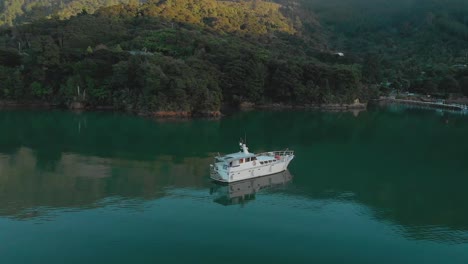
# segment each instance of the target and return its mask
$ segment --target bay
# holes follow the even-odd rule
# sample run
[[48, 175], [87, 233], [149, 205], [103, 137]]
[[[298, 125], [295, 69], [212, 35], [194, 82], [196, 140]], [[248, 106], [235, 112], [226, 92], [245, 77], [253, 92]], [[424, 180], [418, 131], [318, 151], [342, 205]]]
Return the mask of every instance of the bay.
[[[217, 120], [204, 119], [184, 120], [155, 120], [119, 113], [102, 112], [74, 113], [65, 111], [5, 110], [0, 112], [0, 256], [2, 263], [310, 263], [468, 263], [468, 200], [465, 195], [468, 182], [468, 116], [399, 107], [371, 109], [361, 113], [329, 113], [309, 111], [263, 111], [242, 112]], [[246, 134], [250, 151], [258, 152], [288, 148], [295, 150], [296, 155], [287, 174], [277, 175], [254, 183], [259, 185], [258, 192], [246, 189], [246, 185], [226, 186], [214, 185], [209, 179], [209, 165], [216, 152], [226, 153], [238, 151], [238, 139]]]

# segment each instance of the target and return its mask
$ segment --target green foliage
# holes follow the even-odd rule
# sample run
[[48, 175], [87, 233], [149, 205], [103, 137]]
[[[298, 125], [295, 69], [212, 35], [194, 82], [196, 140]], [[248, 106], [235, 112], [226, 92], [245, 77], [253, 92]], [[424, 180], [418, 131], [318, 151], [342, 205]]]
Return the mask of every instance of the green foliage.
[[455, 84], [466, 74], [459, 74], [452, 68], [462, 68], [468, 65], [466, 43], [468, 36], [468, 21], [466, 17], [468, 10], [468, 2], [461, 0], [416, 0], [412, 1], [400, 0], [391, 1], [387, 0], [366, 1], [362, 0], [326, 0], [303, 0], [301, 4], [311, 12], [315, 12], [319, 20], [329, 29], [332, 36], [330, 45], [356, 58], [355, 62], [361, 62], [364, 81], [369, 84], [390, 83], [391, 88], [399, 90], [411, 90], [426, 93], [440, 93], [460, 91]]
[[460, 80], [459, 85], [460, 83], [460, 88], [462, 92], [465, 96], [468, 96], [468, 76], [463, 76]]
[[92, 50], [91, 46], [88, 46], [88, 48], [86, 50], [87, 53], [89, 54], [93, 53], [93, 48]]
[[8, 99], [26, 97], [25, 89], [23, 88], [22, 77], [19, 70], [7, 67], [1, 66], [0, 64], [0, 98], [4, 99]]
[[275, 3], [263, 1], [221, 1], [207, 0], [203, 1], [195, 0], [181, 0], [175, 1], [155, 0], [151, 0], [142, 6], [140, 11], [144, 16], [153, 17], [160, 17], [175, 22], [180, 22], [203, 27], [208, 27], [218, 31], [229, 32], [234, 32], [242, 34], [265, 34], [274, 31], [280, 31], [292, 33], [296, 31], [290, 24], [285, 16], [280, 11], [280, 5]]
[[33, 96], [37, 98], [44, 99], [47, 95], [51, 94], [52, 90], [48, 87], [45, 87], [40, 84], [41, 83], [34, 81], [36, 82], [31, 83], [30, 88], [31, 91]]
[[188, 56], [192, 55], [193, 39], [190, 32], [182, 30], [166, 29], [161, 29], [154, 31], [148, 31], [143, 33], [139, 36], [132, 40], [132, 48], [136, 50], [145, 50], [151, 52], [157, 52], [162, 53], [169, 56], [173, 56], [177, 57], [182, 56]]
[[123, 50], [120, 44], [117, 44], [117, 45], [114, 50], [116, 52], [123, 52]]
[[460, 92], [460, 88], [459, 84], [457, 80], [450, 76], [448, 76], [443, 79], [442, 80], [439, 85], [438, 90], [447, 93], [458, 93]]
[[116, 17], [127, 18], [142, 15], [146, 17], [156, 17], [175, 22], [185, 23], [202, 27], [208, 27], [219, 31], [256, 34], [266, 34], [273, 31], [280, 31], [292, 33], [296, 31], [280, 10], [281, 6], [275, 3], [263, 1], [249, 1], [183, 0], [173, 1], [151, 0], [138, 7], [139, 0], [65, 0], [61, 1], [53, 0], [43, 0], [39, 1], [27, 0], [9, 0], [13, 2], [5, 7], [0, 13], [0, 20], [6, 25], [11, 25], [23, 22], [29, 22], [49, 16], [66, 19], [76, 15], [84, 15], [96, 12], [100, 13], [99, 8], [109, 7], [104, 13], [110, 17]]
[[47, 17], [53, 16], [62, 19], [66, 19], [79, 14], [83, 14], [83, 9], [86, 12], [93, 13], [98, 9], [105, 6], [111, 6], [119, 4], [138, 4], [138, 1], [130, 0], [53, 0], [7, 0], [6, 5], [0, 2], [0, 26], [5, 25], [11, 25], [24, 22], [29, 22]]
[[[95, 10], [93, 4], [73, 6], [87, 1], [64, 1], [62, 7], [50, 6], [57, 16], [29, 24], [20, 25], [0, 32], [0, 75], [1, 97], [18, 100], [31, 99], [48, 100], [65, 105], [78, 101], [89, 106], [107, 106], [138, 111], [185, 111], [198, 112], [219, 110], [223, 103], [236, 105], [245, 101], [259, 103], [279, 102], [294, 104], [310, 104], [352, 102], [355, 98], [365, 98], [360, 65], [356, 66], [353, 61], [337, 61], [323, 63], [313, 57], [317, 52], [318, 39], [311, 39], [301, 36], [301, 27], [307, 24], [310, 30], [313, 19], [302, 19], [294, 15], [294, 8], [282, 6], [276, 3], [260, 1], [222, 1], [206, 0], [148, 1], [143, 4], [116, 5]], [[16, 19], [26, 19], [38, 6], [32, 6]], [[100, 6], [112, 5], [113, 1], [96, 1]], [[61, 19], [77, 14], [66, 21]]]
[[251, 53], [245, 52], [241, 58], [233, 60], [226, 64], [224, 68], [225, 76], [223, 85], [227, 90], [227, 96], [233, 100], [239, 102], [246, 100], [246, 101], [257, 102], [261, 101], [263, 94], [268, 72], [265, 64], [260, 58]]
[[20, 65], [21, 63], [21, 56], [19, 55], [17, 50], [10, 48], [0, 48], [0, 65], [4, 65], [10, 67], [15, 67]]

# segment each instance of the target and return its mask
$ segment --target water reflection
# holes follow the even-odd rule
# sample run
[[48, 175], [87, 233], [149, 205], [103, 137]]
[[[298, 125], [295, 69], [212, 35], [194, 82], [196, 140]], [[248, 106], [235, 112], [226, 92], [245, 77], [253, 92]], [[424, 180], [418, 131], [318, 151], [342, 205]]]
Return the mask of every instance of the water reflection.
[[431, 241], [442, 242], [450, 244], [464, 244], [468, 243], [468, 232], [464, 230], [460, 230], [451, 228], [446, 226], [398, 226], [397, 230], [401, 235], [410, 239], [419, 240], [427, 240]]
[[[307, 197], [312, 200], [322, 200], [334, 203], [355, 203], [366, 206], [369, 210], [364, 213], [376, 221], [390, 224], [396, 232], [409, 239], [434, 241], [455, 244], [468, 243], [468, 214], [467, 201], [463, 197], [465, 193], [464, 184], [460, 185], [456, 184], [465, 181], [448, 173], [442, 177], [449, 182], [441, 184], [441, 177], [432, 177], [422, 172], [420, 176], [413, 175], [402, 178], [390, 168], [387, 173], [374, 174], [361, 171], [361, 175], [337, 174], [330, 169], [329, 173], [319, 174], [320, 170], [310, 169], [312, 177], [295, 177], [294, 184], [296, 188], [287, 190], [298, 196]], [[376, 163], [375, 168], [384, 165]]]
[[224, 184], [214, 183], [210, 190], [210, 194], [216, 197], [214, 200], [215, 202], [223, 205], [244, 204], [250, 201], [255, 200], [255, 196], [258, 191], [265, 189], [270, 189], [275, 187], [282, 186], [291, 181], [293, 177], [289, 171], [285, 171], [280, 173], [275, 174], [232, 183], [228, 184]]
[[[67, 112], [0, 112], [0, 216], [28, 219], [42, 217], [52, 210], [79, 210], [106, 206], [110, 203], [119, 204], [131, 200], [130, 206], [167, 196], [168, 189], [205, 190], [210, 187], [208, 168], [213, 152], [231, 152], [239, 135], [243, 135], [245, 126], [253, 150], [258, 151], [287, 147], [296, 150], [297, 158], [290, 168], [295, 181], [282, 191], [288, 194], [286, 199], [298, 199], [302, 203], [325, 199], [333, 203], [357, 203], [369, 209], [374, 220], [392, 225], [405, 236], [413, 239], [464, 242], [468, 231], [468, 202], [466, 198], [468, 143], [468, 119], [462, 116], [441, 117], [433, 112], [416, 111], [406, 112], [377, 110], [361, 113], [355, 117], [352, 113], [280, 112], [251, 112], [217, 120], [192, 120], [181, 122], [162, 122], [111, 113], [83, 113], [79, 115]], [[231, 186], [217, 186], [208, 198], [211, 206], [213, 199], [220, 204], [241, 204], [253, 199], [260, 186], [265, 187], [288, 182], [288, 176], [273, 175], [267, 180], [263, 179]]]
[[[41, 217], [51, 209], [60, 208], [93, 208], [103, 206], [103, 200], [121, 203], [122, 199], [140, 199], [144, 200], [153, 199], [164, 196], [166, 187], [171, 186], [176, 188], [193, 187], [202, 187], [205, 182], [204, 176], [211, 158], [181, 157], [175, 158], [168, 155], [162, 155], [150, 161], [144, 161], [125, 159], [115, 159], [92, 156], [87, 156], [71, 153], [63, 153], [54, 159], [54, 166], [42, 166], [36, 151], [23, 147], [10, 155], [0, 154], [0, 216], [7, 216], [22, 219]], [[114, 196], [118, 199], [109, 199]]]

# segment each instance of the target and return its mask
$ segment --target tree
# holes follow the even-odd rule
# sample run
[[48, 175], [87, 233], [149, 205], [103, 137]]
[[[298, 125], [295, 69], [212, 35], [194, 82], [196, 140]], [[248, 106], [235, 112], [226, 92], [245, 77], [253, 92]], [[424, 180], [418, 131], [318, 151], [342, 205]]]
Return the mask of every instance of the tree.
[[7, 99], [18, 99], [27, 97], [27, 94], [24, 88], [22, 79], [19, 70], [6, 67], [0, 65], [0, 98]]
[[439, 90], [444, 92], [447, 93], [458, 93], [460, 92], [460, 88], [459, 84], [457, 80], [451, 76], [446, 76], [439, 84]]
[[434, 82], [431, 80], [425, 80], [422, 87], [424, 93], [431, 94], [436, 93], [438, 90], [438, 85]]
[[60, 62], [60, 49], [51, 36], [42, 36], [42, 35], [32, 39], [30, 52], [32, 57], [36, 59], [34, 62], [38, 64], [46, 67], [50, 67], [57, 66]]
[[459, 82], [461, 90], [462, 93], [466, 96], [468, 96], [468, 76], [463, 76], [460, 80]]
[[3, 65], [9, 67], [16, 67], [20, 65], [21, 65], [21, 57], [15, 49], [12, 49], [0, 48], [0, 65]]
[[376, 83], [380, 81], [382, 77], [381, 68], [381, 60], [377, 54], [367, 53], [364, 59], [363, 66], [363, 75], [366, 80], [371, 83]]

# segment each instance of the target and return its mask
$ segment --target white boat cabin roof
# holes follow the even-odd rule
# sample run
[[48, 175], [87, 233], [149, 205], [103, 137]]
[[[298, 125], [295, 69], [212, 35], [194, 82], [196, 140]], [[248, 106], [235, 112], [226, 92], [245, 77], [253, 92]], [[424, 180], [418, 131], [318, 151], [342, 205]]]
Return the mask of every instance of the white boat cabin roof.
[[243, 158], [254, 157], [255, 155], [256, 154], [252, 153], [236, 152], [238, 153], [233, 153], [225, 155], [225, 156], [219, 158], [227, 162], [232, 162], [230, 161], [238, 160]]
[[[272, 151], [270, 155], [258, 155], [258, 156], [253, 153], [248, 152], [248, 149], [245, 143], [240, 143], [240, 146], [242, 151], [221, 156], [216, 157], [216, 159], [220, 162], [225, 162], [227, 163], [253, 157], [255, 157], [256, 158], [250, 160], [250, 159], [247, 161], [252, 161], [256, 160], [263, 161], [275, 160], [276, 159], [272, 157], [273, 153]], [[243, 163], [243, 160], [239, 162]]]

